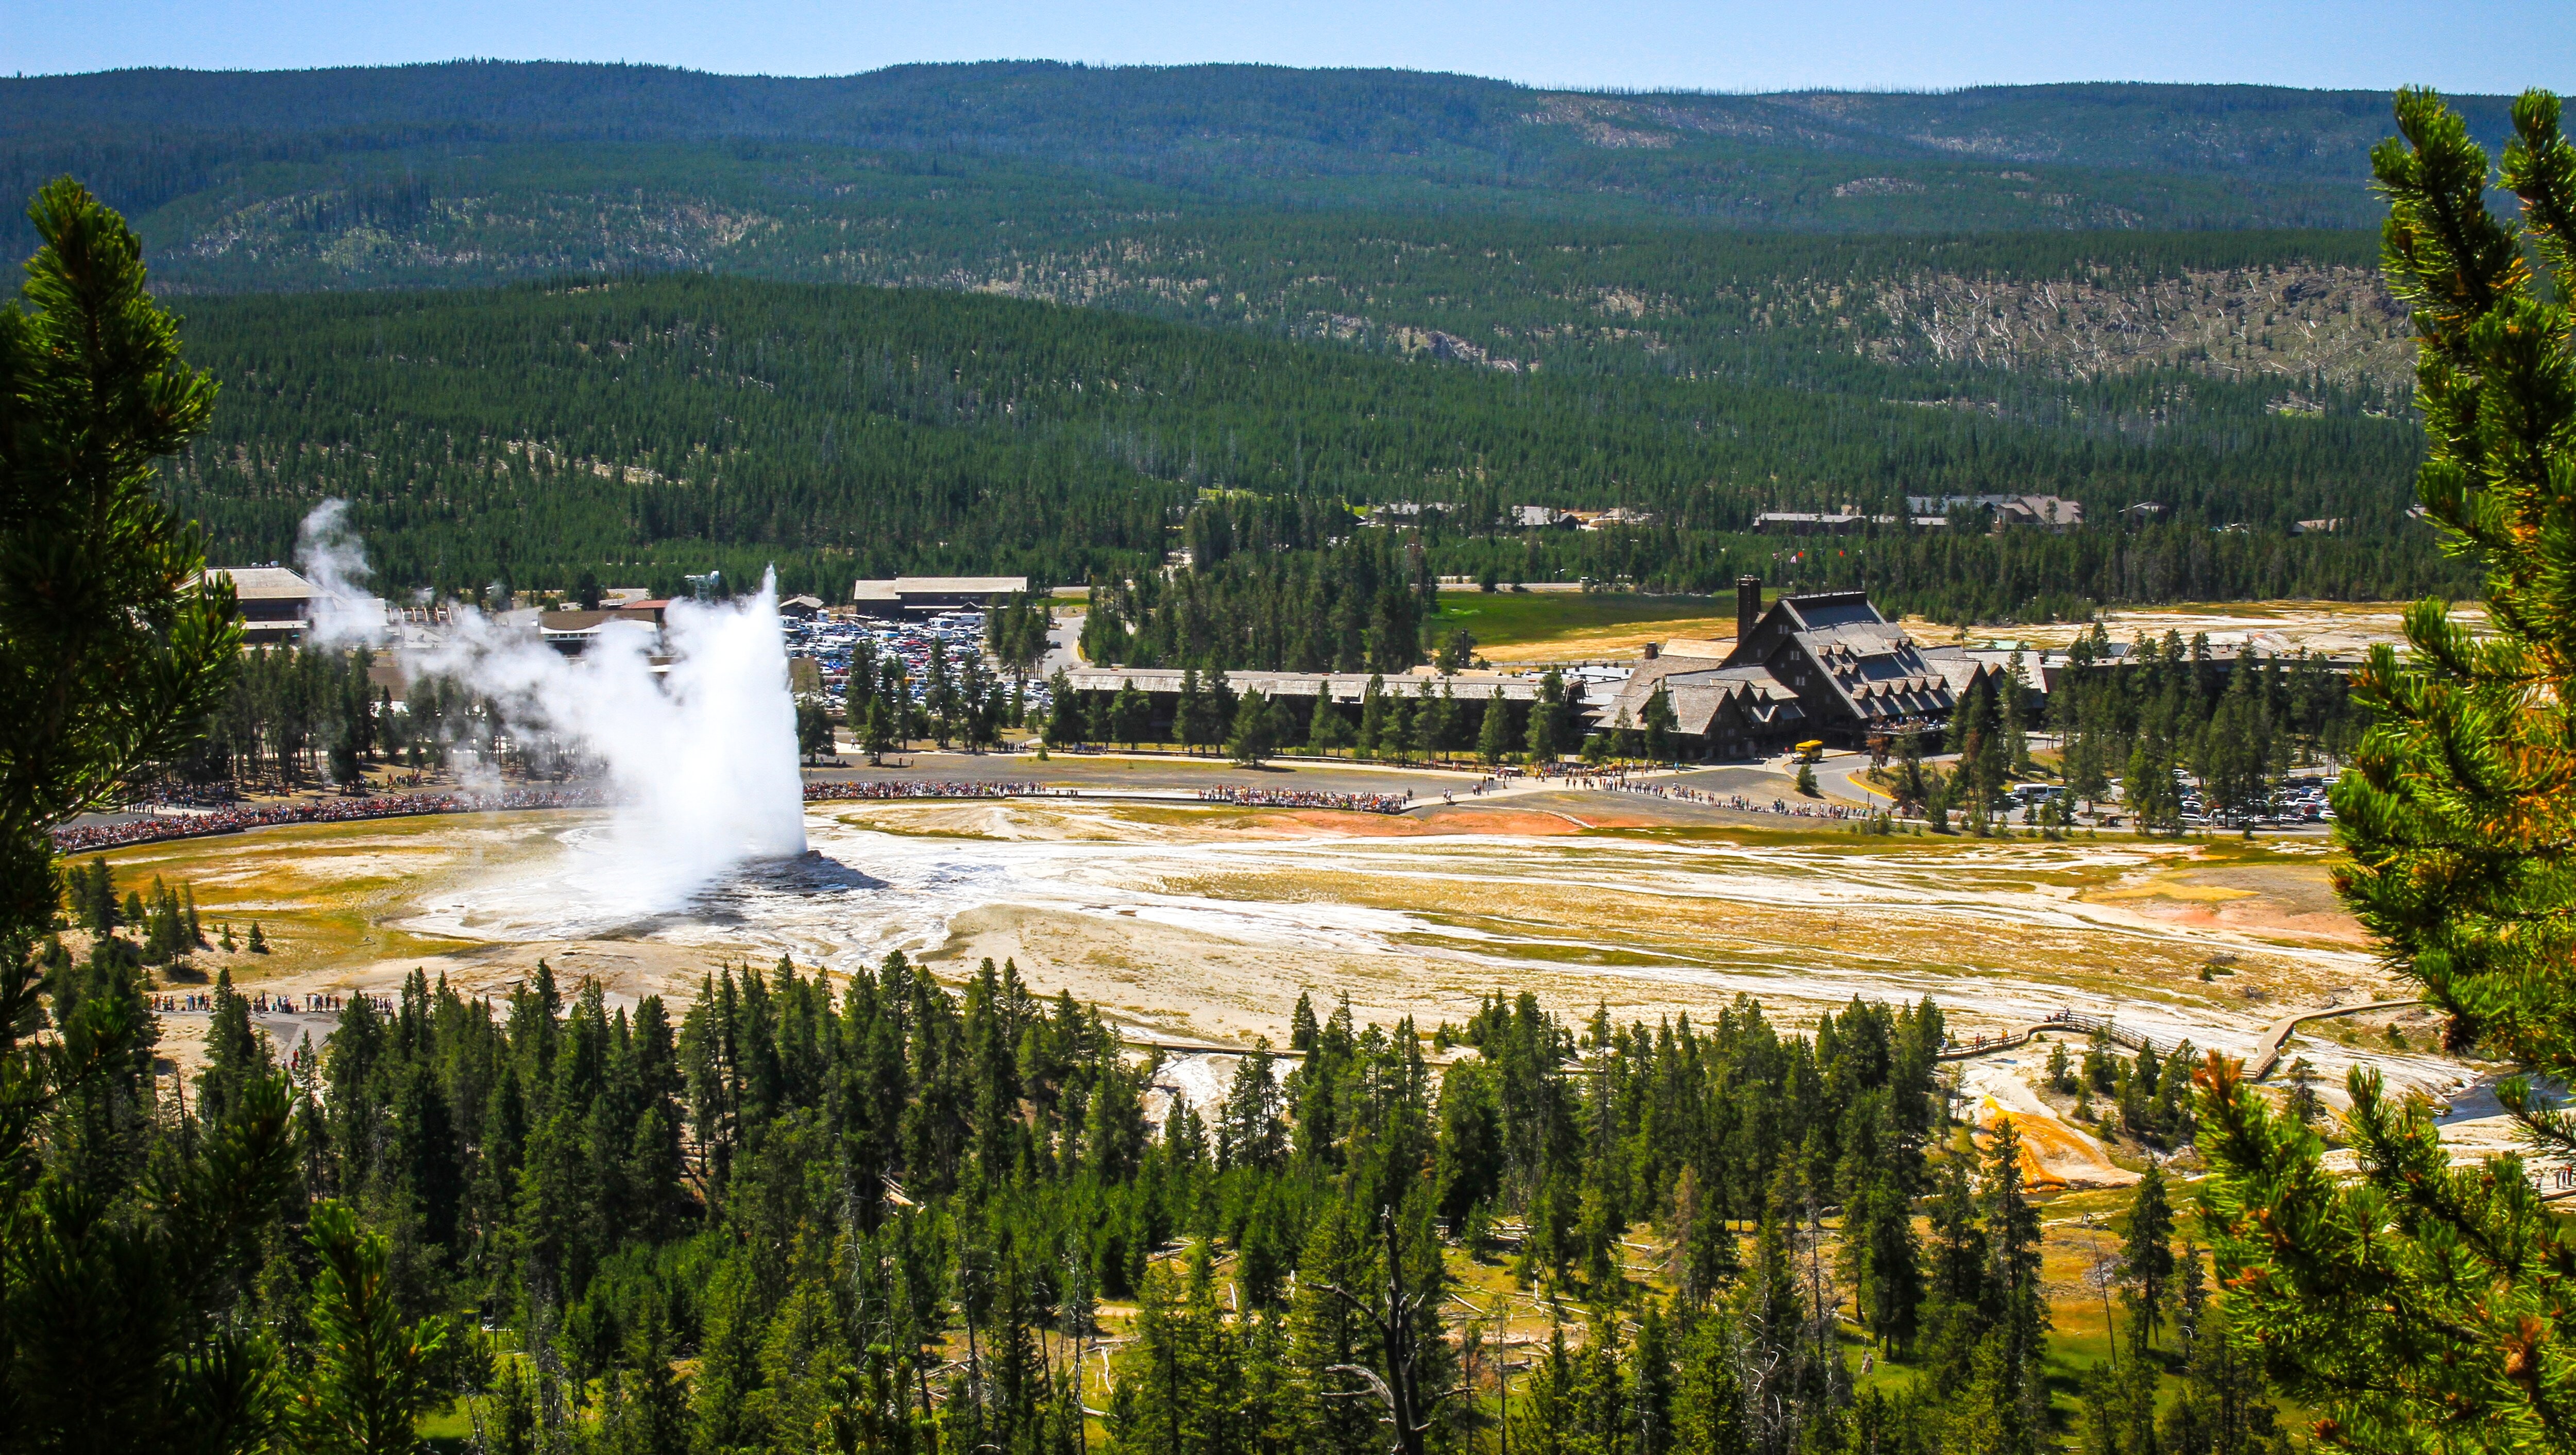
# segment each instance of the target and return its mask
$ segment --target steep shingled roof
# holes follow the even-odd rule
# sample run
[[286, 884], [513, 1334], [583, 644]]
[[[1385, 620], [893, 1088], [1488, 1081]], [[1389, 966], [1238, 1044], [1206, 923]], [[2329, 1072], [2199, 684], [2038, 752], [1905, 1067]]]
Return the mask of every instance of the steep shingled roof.
[[[1957, 694], [1952, 682], [1911, 640], [1900, 626], [1887, 620], [1861, 591], [1784, 596], [1774, 602], [1762, 626], [1778, 622], [1821, 672], [1822, 682], [1840, 701], [1842, 708], [1864, 724], [1947, 716], [1957, 708]], [[1767, 635], [1757, 627], [1755, 638]]]

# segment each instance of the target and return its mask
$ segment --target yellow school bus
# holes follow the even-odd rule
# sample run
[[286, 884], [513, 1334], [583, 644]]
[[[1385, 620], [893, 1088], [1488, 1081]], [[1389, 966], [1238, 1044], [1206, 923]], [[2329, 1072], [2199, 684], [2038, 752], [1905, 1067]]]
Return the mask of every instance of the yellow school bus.
[[1820, 761], [1825, 745], [1822, 740], [1809, 740], [1797, 744], [1795, 749], [1798, 761], [1811, 764]]

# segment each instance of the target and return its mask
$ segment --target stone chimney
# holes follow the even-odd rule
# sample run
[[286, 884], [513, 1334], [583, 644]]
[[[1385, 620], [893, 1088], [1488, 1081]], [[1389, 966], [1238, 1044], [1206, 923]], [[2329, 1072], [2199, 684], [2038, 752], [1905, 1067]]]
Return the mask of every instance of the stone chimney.
[[1761, 577], [1753, 575], [1739, 575], [1736, 585], [1737, 605], [1737, 636], [1739, 649], [1751, 638], [1761, 614]]

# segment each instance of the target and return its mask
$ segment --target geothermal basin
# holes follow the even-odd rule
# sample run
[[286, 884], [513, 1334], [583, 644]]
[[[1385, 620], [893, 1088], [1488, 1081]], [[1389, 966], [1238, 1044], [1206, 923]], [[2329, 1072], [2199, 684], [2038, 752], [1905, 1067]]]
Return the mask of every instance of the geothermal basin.
[[[1562, 1014], [1706, 1018], [1751, 995], [1778, 1021], [1797, 1026], [1852, 998], [1939, 1001], [1956, 1036], [2017, 1029], [2062, 1008], [2113, 1015], [2161, 1040], [2243, 1055], [2288, 1012], [2403, 997], [2324, 882], [2327, 847], [2316, 840], [2254, 844], [1859, 837], [1829, 825], [1771, 827], [1647, 811], [1631, 795], [1555, 793], [1390, 818], [1107, 798], [809, 804], [805, 854], [751, 860], [670, 905], [597, 892], [620, 858], [637, 851], [611, 814], [569, 810], [339, 823], [131, 848], [113, 856], [121, 882], [191, 883], [211, 927], [259, 918], [278, 953], [215, 957], [248, 989], [391, 991], [415, 966], [468, 992], [500, 995], [545, 957], [561, 982], [597, 979], [614, 1005], [650, 994], [686, 1001], [721, 966], [777, 962], [843, 975], [900, 949], [953, 981], [985, 958], [1012, 959], [1031, 988], [1096, 1003], [1141, 1043], [1284, 1041], [1289, 1011], [1301, 992], [1325, 1006], [1346, 995], [1362, 1021], [1412, 1017], [1423, 1030], [1472, 1015], [1479, 996], [1529, 991]], [[2366, 1061], [2396, 1083], [2451, 1097], [2484, 1073], [2429, 1049], [2431, 1026], [2419, 1013], [2316, 1024], [2291, 1047], [2333, 1087]], [[2045, 1115], [2025, 1092], [2046, 1049], [1965, 1064], [1964, 1092], [2017, 1115]], [[203, 1032], [170, 1018], [163, 1053], [184, 1064]], [[328, 1019], [272, 1017], [271, 1035], [327, 1034]], [[1205, 1068], [1174, 1067], [1179, 1080], [1223, 1084]]]

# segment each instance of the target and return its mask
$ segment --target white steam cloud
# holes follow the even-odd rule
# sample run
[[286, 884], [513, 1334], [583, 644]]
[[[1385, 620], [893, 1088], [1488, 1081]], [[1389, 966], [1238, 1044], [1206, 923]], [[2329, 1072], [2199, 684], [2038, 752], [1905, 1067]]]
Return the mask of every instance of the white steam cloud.
[[298, 566], [314, 590], [307, 640], [322, 647], [380, 646], [386, 637], [386, 614], [383, 602], [369, 595], [364, 586], [370, 574], [362, 544], [346, 522], [347, 502], [332, 498], [317, 506], [301, 523], [297, 551]]
[[[806, 850], [794, 706], [772, 572], [756, 596], [710, 605], [675, 601], [665, 615], [666, 669], [654, 670], [655, 632], [641, 621], [610, 620], [581, 657], [566, 657], [535, 636], [464, 606], [451, 606], [451, 624], [441, 645], [404, 663], [411, 679], [446, 678], [493, 702], [516, 734], [544, 733], [599, 766], [615, 808], [610, 831], [576, 851], [558, 884], [583, 902], [565, 909], [612, 918], [669, 912], [747, 861], [800, 855]], [[314, 636], [324, 636], [324, 621], [351, 623], [370, 610], [381, 636], [383, 607], [351, 603], [366, 563], [331, 501], [305, 521], [308, 574], [316, 590]], [[341, 598], [326, 610], [326, 579]]]

